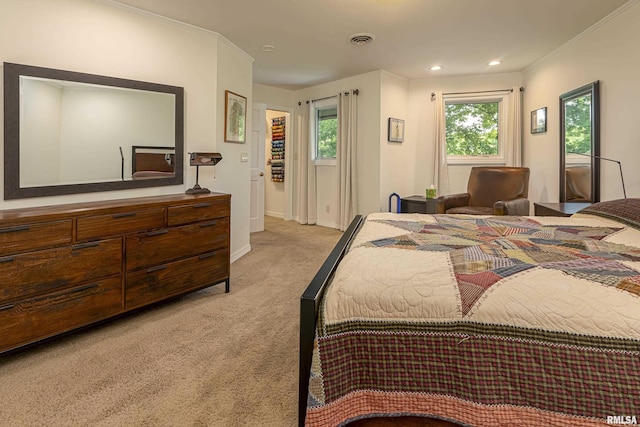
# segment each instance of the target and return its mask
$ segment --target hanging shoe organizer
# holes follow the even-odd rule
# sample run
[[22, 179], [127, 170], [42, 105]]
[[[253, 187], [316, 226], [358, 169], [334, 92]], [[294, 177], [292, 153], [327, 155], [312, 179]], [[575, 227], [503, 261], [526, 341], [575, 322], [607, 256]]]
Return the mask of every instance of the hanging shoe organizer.
[[270, 162], [271, 168], [271, 180], [274, 182], [284, 182], [285, 152], [285, 117], [272, 118], [272, 127], [271, 158]]

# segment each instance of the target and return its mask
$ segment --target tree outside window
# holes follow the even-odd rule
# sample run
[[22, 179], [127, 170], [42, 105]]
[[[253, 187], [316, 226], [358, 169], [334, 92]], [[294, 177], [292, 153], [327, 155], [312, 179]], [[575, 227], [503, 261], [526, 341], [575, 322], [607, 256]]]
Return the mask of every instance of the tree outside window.
[[316, 159], [336, 159], [337, 135], [337, 109], [336, 105], [331, 107], [316, 109]]
[[464, 157], [483, 156], [499, 156], [499, 102], [475, 102], [473, 103], [447, 103], [445, 112], [446, 116], [446, 141], [447, 155]]
[[565, 149], [567, 153], [577, 153], [586, 154], [590, 153], [591, 147], [591, 135], [592, 131], [591, 127], [592, 123], [591, 116], [591, 94], [572, 99], [565, 103]]

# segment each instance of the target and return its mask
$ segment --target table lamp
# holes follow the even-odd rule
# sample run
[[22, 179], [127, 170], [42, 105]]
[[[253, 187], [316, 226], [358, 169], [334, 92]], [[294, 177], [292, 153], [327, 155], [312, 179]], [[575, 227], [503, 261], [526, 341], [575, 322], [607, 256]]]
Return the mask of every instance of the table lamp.
[[214, 166], [222, 160], [222, 155], [219, 153], [212, 153], [194, 152], [190, 154], [190, 166], [196, 166], [196, 183], [193, 188], [186, 190], [185, 194], [205, 194], [210, 193], [210, 190], [206, 188], [201, 188], [198, 183], [199, 179], [199, 166]]

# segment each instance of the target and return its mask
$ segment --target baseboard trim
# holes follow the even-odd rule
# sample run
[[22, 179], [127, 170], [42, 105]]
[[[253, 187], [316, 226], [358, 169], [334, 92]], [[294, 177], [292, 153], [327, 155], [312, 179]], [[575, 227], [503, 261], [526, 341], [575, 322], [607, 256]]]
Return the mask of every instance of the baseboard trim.
[[240, 249], [240, 250], [233, 253], [230, 258], [230, 262], [232, 263], [239, 259], [251, 251], [251, 246], [250, 244]]
[[325, 221], [320, 221], [320, 220], [316, 222], [316, 226], [317, 225], [330, 228], [338, 229], [337, 223]]
[[265, 215], [268, 216], [277, 218], [282, 219], [284, 219], [284, 214], [282, 213], [267, 211], [265, 211]]

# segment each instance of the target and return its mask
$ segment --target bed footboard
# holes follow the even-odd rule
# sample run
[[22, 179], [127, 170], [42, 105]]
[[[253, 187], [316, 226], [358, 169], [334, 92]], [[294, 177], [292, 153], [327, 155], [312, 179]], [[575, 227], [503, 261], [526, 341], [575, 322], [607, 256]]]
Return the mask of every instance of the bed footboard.
[[306, 414], [309, 380], [315, 335], [316, 322], [319, 304], [325, 289], [335, 271], [338, 264], [346, 252], [354, 236], [364, 220], [363, 215], [357, 215], [353, 220], [341, 238], [320, 268], [302, 295], [300, 306], [300, 343], [299, 366], [299, 425], [304, 426]]

